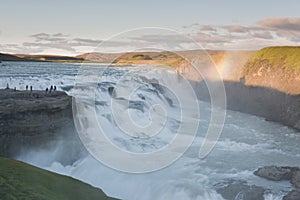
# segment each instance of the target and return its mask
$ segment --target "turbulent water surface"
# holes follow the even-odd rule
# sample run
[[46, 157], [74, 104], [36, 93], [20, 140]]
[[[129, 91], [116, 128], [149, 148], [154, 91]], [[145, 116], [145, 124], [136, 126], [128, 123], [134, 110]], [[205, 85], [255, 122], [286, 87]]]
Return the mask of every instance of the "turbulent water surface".
[[[222, 199], [221, 195], [216, 192], [216, 188], [220, 187], [230, 180], [245, 180], [250, 185], [254, 184], [270, 190], [265, 193], [265, 199], [279, 199], [292, 188], [288, 182], [273, 182], [262, 179], [253, 175], [253, 171], [259, 167], [269, 165], [300, 166], [300, 151], [298, 147], [300, 140], [300, 134], [294, 130], [276, 123], [268, 122], [261, 118], [237, 112], [227, 111], [225, 124], [220, 138], [212, 152], [204, 160], [198, 157], [200, 147], [210, 121], [210, 104], [199, 101], [200, 115], [200, 122], [195, 140], [188, 150], [175, 162], [171, 165], [155, 172], [136, 174], [125, 173], [114, 170], [102, 164], [91, 156], [80, 159], [71, 166], [63, 166], [54, 160], [50, 166], [43, 166], [38, 162], [38, 158], [47, 154], [37, 152], [30, 157], [19, 157], [21, 159], [46, 169], [74, 177], [104, 190], [108, 195], [124, 199]], [[97, 117], [106, 131], [108, 137], [116, 146], [127, 151], [139, 153], [150, 153], [162, 148], [172, 140], [176, 131], [180, 125], [180, 103], [173, 92], [166, 88], [158, 86], [167, 79], [175, 84], [181, 84], [177, 74], [170, 70], [145, 66], [127, 66], [106, 68], [105, 66], [90, 64], [85, 64], [83, 68], [78, 64], [11, 62], [2, 62], [0, 66], [0, 87], [4, 88], [8, 82], [11, 88], [25, 89], [25, 85], [32, 85], [34, 89], [43, 89], [55, 84], [59, 90], [63, 90], [74, 96], [81, 94], [87, 97], [92, 86], [95, 91], [95, 105]], [[142, 127], [152, 121], [162, 122], [164, 126], [162, 133], [151, 137], [147, 134], [132, 131], [130, 135], [122, 133], [114, 119], [111, 109], [111, 98], [116, 98], [123, 111], [128, 111], [133, 121]], [[130, 99], [126, 99], [123, 94], [129, 84], [137, 89], [132, 94]], [[89, 78], [85, 80], [75, 80], [78, 72], [87, 74]], [[158, 109], [154, 109], [153, 105], [161, 105], [167, 112], [166, 119], [161, 118], [165, 113]], [[113, 93], [109, 94], [109, 87], [116, 87]], [[75, 81], [82, 87], [73, 88]], [[164, 74], [163, 78], [157, 74]], [[192, 111], [190, 117], [193, 118]]]

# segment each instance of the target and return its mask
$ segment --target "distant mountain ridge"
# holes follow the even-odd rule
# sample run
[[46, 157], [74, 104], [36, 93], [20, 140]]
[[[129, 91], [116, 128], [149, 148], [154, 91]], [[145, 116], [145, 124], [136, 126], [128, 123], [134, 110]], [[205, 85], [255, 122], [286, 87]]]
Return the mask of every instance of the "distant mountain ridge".
[[15, 55], [7, 54], [0, 53], [0, 61], [26, 61], [26, 60]]
[[64, 56], [50, 55], [39, 55], [21, 54], [8, 54], [0, 53], [0, 61], [29, 61], [52, 62], [81, 62], [85, 59], [68, 56]]

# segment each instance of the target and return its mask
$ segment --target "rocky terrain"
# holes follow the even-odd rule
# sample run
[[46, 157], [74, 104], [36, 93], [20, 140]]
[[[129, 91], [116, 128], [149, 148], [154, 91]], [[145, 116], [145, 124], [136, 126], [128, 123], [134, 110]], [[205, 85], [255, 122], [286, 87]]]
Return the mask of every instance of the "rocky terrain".
[[[271, 191], [260, 186], [252, 185], [243, 180], [228, 180], [224, 182], [221, 182], [215, 186], [216, 191], [221, 194], [224, 199], [229, 200], [237, 199], [250, 200], [263, 200], [266, 198], [263, 196]], [[275, 166], [266, 166], [257, 169], [254, 173], [255, 175], [268, 180], [273, 181], [290, 181], [294, 188], [283, 197], [283, 200], [300, 200], [300, 168], [296, 167], [291, 167], [285, 166], [281, 167]]]
[[262, 187], [261, 187], [254, 185], [248, 185], [246, 181], [241, 181], [229, 180], [229, 181], [216, 185], [216, 191], [220, 194], [221, 194], [224, 199], [229, 200], [241, 199], [244, 200], [264, 200], [264, 193], [267, 191]]
[[[11, 89], [2, 89], [0, 92], [0, 156], [12, 157], [16, 157], [24, 152], [37, 149], [42, 150], [49, 150], [54, 146], [58, 146], [61, 148], [55, 150], [63, 152], [68, 149], [69, 156], [63, 158], [59, 157], [55, 158], [57, 160], [65, 164], [71, 163], [79, 158], [84, 150], [84, 149], [77, 135], [73, 121], [72, 110], [72, 98], [63, 92], [56, 91], [51, 93], [47, 93], [44, 91], [15, 91]], [[57, 155], [60, 155], [58, 151]]]
[[[233, 110], [263, 117], [267, 120], [274, 121], [300, 130], [300, 64], [299, 60], [300, 52], [300, 47], [273, 47], [263, 49], [257, 52], [251, 51], [228, 52], [224, 51], [200, 51], [178, 52], [196, 63], [200, 60], [204, 66], [209, 63], [204, 70], [215, 65], [223, 78], [226, 92], [227, 108]], [[71, 163], [81, 156], [78, 152], [85, 152], [77, 136], [72, 117], [71, 98], [62, 92], [47, 94], [43, 91], [26, 91], [0, 90], [0, 156], [14, 157], [29, 149], [49, 149], [53, 146], [60, 146], [59, 152], [68, 149], [69, 154], [68, 159], [58, 157], [54, 158], [64, 164]], [[172, 66], [183, 75], [190, 79], [200, 100], [210, 101], [210, 95], [206, 85], [208, 81], [218, 91], [218, 84], [212, 80], [204, 80], [196, 76], [191, 65], [175, 53], [167, 52], [135, 52], [122, 55], [101, 54], [95, 53], [78, 56], [77, 59], [91, 59], [88, 61], [105, 62], [113, 62], [117, 64], [154, 64]], [[268, 166], [257, 169], [253, 174], [272, 181], [290, 181], [294, 188], [282, 199], [287, 200], [300, 200], [300, 171], [298, 167], [286, 167]], [[250, 185], [242, 181], [229, 181], [216, 186], [216, 190], [226, 199], [234, 199], [243, 197], [243, 199], [262, 199], [266, 190], [258, 186]], [[26, 59], [17, 56], [10, 59]], [[215, 63], [208, 59], [207, 52]]]
[[[224, 81], [224, 83], [226, 94], [227, 109], [246, 113], [262, 117], [269, 121], [274, 121], [293, 128], [300, 130], [300, 95], [292, 95], [281, 92], [277, 90], [265, 87], [255, 86], [250, 86], [246, 85], [242, 82]], [[193, 84], [199, 98], [200, 99], [209, 102], [211, 97], [209, 92], [207, 88], [207, 83], [210, 81], [202, 81], [201, 83], [195, 82]], [[220, 90], [218, 82], [210, 82], [210, 84], [213, 88], [216, 93]]]
[[40, 152], [47, 151], [46, 158], [38, 158], [40, 164], [48, 164], [55, 160], [65, 165], [71, 164], [82, 156], [86, 156], [86, 151], [78, 137], [74, 125], [72, 111], [72, 98], [63, 92], [57, 91], [48, 92], [44, 91], [20, 91], [9, 89], [1, 89], [0, 92], [0, 188], [0, 199], [43, 199], [47, 200], [58, 199], [98, 199], [100, 200], [113, 199], [105, 195], [103, 191], [75, 179], [57, 174], [31, 166], [22, 162], [3, 157], [17, 158], [21, 155], [30, 156], [30, 152], [38, 151]]
[[285, 166], [283, 167], [271, 166], [268, 166], [260, 168], [254, 172], [254, 174], [263, 178], [274, 181], [290, 181], [294, 188], [293, 190], [289, 192], [286, 196], [284, 196], [283, 200], [299, 200], [300, 198], [300, 168], [296, 167], [289, 167]]

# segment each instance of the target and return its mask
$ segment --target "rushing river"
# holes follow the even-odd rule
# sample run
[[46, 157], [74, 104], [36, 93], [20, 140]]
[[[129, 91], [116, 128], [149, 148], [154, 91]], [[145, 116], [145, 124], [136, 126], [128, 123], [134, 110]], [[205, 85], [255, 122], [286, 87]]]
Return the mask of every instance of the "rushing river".
[[[269, 165], [300, 166], [300, 134], [294, 130], [276, 123], [268, 122], [262, 118], [228, 110], [221, 136], [210, 154], [204, 159], [199, 158], [199, 149], [202, 144], [204, 135], [209, 125], [211, 115], [210, 104], [198, 101], [200, 113], [199, 124], [196, 136], [192, 144], [184, 154], [172, 164], [162, 169], [153, 172], [137, 174], [125, 173], [110, 168], [90, 156], [80, 159], [71, 166], [64, 166], [55, 161], [49, 166], [43, 166], [38, 162], [38, 158], [47, 155], [37, 152], [29, 157], [21, 157], [20, 159], [46, 169], [73, 177], [100, 188], [110, 196], [131, 200], [136, 199], [148, 200], [157, 199], [222, 199], [221, 195], [216, 192], [216, 188], [230, 180], [244, 180], [250, 185], [262, 186], [268, 190], [265, 194], [265, 199], [281, 199], [284, 194], [292, 188], [289, 182], [274, 182], [265, 180], [253, 175], [253, 171], [259, 167]], [[84, 69], [93, 73], [87, 73], [92, 77], [85, 82], [96, 87], [95, 107], [97, 119], [103, 122], [104, 129], [108, 132], [107, 136], [118, 148], [137, 153], [150, 153], [162, 148], [169, 142], [180, 125], [179, 103], [176, 99], [176, 94], [169, 93], [167, 88], [160, 88], [153, 86], [153, 81], [157, 83], [164, 82], [164, 78], [171, 80], [175, 84], [180, 81], [176, 73], [167, 69], [155, 68], [148, 66], [125, 66], [105, 68], [105, 66], [93, 64], [84, 64]], [[25, 85], [32, 85], [34, 89], [44, 90], [51, 85], [56, 85], [59, 90], [63, 90], [74, 96], [80, 94], [84, 95], [88, 94], [84, 85], [79, 89], [74, 89], [77, 74], [81, 69], [79, 64], [12, 62], [2, 62], [0, 66], [0, 88], [4, 88], [8, 82], [10, 88], [25, 89]], [[160, 111], [153, 111], [151, 116], [156, 119], [149, 119], [149, 110], [153, 109], [152, 105], [162, 105], [168, 112], [163, 134], [150, 137], [136, 133], [132, 135], [124, 135], [114, 120], [110, 108], [112, 95], [120, 96], [128, 84], [137, 88], [127, 106], [121, 108], [129, 111], [133, 121], [142, 126], [146, 124], [151, 120], [160, 119]], [[116, 87], [116, 94], [107, 93], [109, 87]], [[119, 85], [120, 90], [116, 86], [121, 77], [123, 81]], [[157, 74], [164, 74], [164, 76], [154, 76]], [[101, 70], [101, 78], [97, 77]], [[219, 109], [220, 114], [224, 111]], [[148, 74], [147, 78], [143, 74]]]

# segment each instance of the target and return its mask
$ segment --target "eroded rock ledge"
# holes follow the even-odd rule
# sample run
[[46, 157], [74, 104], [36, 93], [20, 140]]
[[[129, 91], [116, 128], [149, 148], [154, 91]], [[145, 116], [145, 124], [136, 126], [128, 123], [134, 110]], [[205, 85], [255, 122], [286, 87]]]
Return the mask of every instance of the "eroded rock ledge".
[[[60, 152], [56, 152], [57, 160], [66, 164], [76, 160], [84, 150], [84, 149], [77, 135], [73, 120], [72, 111], [72, 98], [63, 92], [57, 91], [51, 93], [47, 93], [44, 91], [16, 91], [8, 89], [2, 89], [0, 92], [0, 156], [15, 157], [29, 150], [51, 150], [55, 145], [60, 148], [55, 150]], [[68, 152], [68, 156], [62, 157], [64, 151]]]
[[281, 167], [275, 166], [268, 166], [257, 169], [254, 173], [256, 175], [263, 178], [274, 181], [281, 181], [286, 180], [290, 181], [295, 188], [286, 195], [283, 199], [284, 200], [299, 200], [300, 198], [300, 168], [296, 167], [289, 167], [285, 166]]

